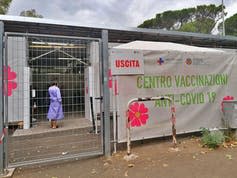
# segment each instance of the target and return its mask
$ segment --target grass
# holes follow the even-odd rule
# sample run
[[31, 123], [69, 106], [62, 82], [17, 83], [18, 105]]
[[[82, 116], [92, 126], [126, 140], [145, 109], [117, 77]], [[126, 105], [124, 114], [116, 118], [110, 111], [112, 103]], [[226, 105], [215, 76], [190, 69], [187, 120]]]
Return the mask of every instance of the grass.
[[219, 147], [225, 140], [225, 136], [223, 132], [219, 130], [210, 131], [209, 129], [204, 128], [203, 127], [201, 132], [202, 134], [201, 141], [203, 145], [204, 146], [208, 146], [206, 147], [211, 148], [215, 149]]

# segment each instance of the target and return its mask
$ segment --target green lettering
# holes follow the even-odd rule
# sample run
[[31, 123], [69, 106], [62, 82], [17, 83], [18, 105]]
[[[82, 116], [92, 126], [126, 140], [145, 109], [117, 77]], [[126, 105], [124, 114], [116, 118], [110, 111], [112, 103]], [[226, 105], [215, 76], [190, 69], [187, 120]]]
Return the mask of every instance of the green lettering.
[[186, 77], [186, 87], [189, 87], [191, 85], [190, 80], [190, 76], [188, 74]]
[[205, 80], [205, 85], [203, 86], [209, 86], [209, 81], [207, 76], [206, 75], [204, 76]]
[[163, 87], [165, 87], [165, 77], [163, 76], [161, 76], [160, 82], [160, 86]]
[[176, 76], [175, 74], [175, 79], [176, 87], [180, 87], [180, 76]]
[[146, 88], [150, 88], [149, 76], [144, 76], [143, 81], [143, 87]]
[[204, 86], [204, 77], [200, 75], [198, 77], [198, 86]]
[[172, 80], [171, 76], [167, 76], [167, 87], [170, 87], [168, 88], [172, 87]]
[[181, 87], [185, 87], [185, 79], [183, 75], [181, 78], [181, 85], [180, 83]]
[[186, 103], [185, 99], [185, 95], [184, 94], [180, 94], [180, 103], [183, 105], [187, 104]]
[[141, 85], [142, 77], [140, 76], [138, 77], [137, 78], [137, 88], [142, 88], [142, 83]]
[[195, 81], [194, 83], [195, 77], [193, 74], [191, 77], [191, 84], [194, 88], [195, 84]]

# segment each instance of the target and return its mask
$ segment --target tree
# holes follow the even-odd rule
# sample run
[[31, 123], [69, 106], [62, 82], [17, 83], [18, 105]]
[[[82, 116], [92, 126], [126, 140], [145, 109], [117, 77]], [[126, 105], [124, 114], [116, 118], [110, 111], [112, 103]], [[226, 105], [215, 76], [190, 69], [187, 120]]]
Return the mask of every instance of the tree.
[[[237, 22], [236, 24], [237, 20], [237, 14], [234, 14], [234, 15], [230, 17], [225, 20], [225, 33], [226, 35], [230, 35], [237, 36]], [[218, 27], [219, 31], [221, 31], [223, 27], [223, 26], [222, 22], [221, 22]]]
[[146, 28], [154, 28], [170, 30], [175, 30], [192, 32], [207, 33], [211, 33], [212, 29], [214, 28], [216, 24], [222, 16], [222, 6], [217, 6], [213, 4], [209, 4], [211, 5], [201, 5], [194, 8], [188, 8], [180, 10], [168, 11], [163, 12], [163, 13], [158, 14], [157, 13], [155, 18], [149, 19], [145, 21], [140, 25], [137, 27]]
[[43, 16], [39, 14], [38, 15], [35, 9], [29, 9], [31, 10], [26, 10], [21, 12], [20, 15], [21, 16], [30, 17], [43, 18]]
[[10, 5], [10, 3], [13, 1], [11, 0], [0, 0], [0, 14], [6, 14]]
[[187, 23], [180, 27], [179, 31], [192, 32], [199, 33], [203, 33], [210, 34], [213, 28], [215, 23], [214, 20], [210, 19], [204, 19], [200, 20], [196, 20], [192, 22]]

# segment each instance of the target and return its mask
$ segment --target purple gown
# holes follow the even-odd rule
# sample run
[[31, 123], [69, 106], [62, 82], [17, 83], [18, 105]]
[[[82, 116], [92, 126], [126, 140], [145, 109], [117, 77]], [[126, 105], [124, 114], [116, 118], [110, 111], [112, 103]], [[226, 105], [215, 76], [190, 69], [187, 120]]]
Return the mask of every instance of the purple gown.
[[47, 117], [50, 120], [59, 120], [64, 118], [64, 116], [62, 108], [62, 100], [60, 90], [57, 86], [51, 86], [51, 88], [50, 86], [48, 90], [50, 97], [50, 104]]

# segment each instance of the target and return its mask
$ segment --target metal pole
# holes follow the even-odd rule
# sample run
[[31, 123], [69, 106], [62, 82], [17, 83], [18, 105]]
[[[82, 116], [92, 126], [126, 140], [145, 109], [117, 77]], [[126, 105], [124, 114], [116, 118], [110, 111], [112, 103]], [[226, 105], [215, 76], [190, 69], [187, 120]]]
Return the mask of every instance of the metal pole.
[[223, 1], [225, 0], [222, 0], [222, 14], [223, 24], [222, 22], [223, 26], [223, 30], [222, 35], [225, 36], [225, 20], [224, 15], [225, 17], [224, 10], [224, 2]]
[[103, 70], [102, 68], [103, 76], [103, 100], [104, 122], [104, 152], [105, 156], [111, 156], [110, 133], [110, 94], [108, 84], [108, 68], [109, 64], [108, 57], [108, 30], [102, 30], [102, 64]]
[[113, 114], [113, 136], [114, 136], [113, 140], [114, 144], [114, 148], [113, 152], [116, 153], [117, 151], [117, 131], [116, 133], [117, 129], [117, 125], [116, 114], [116, 97], [115, 88], [116, 86], [114, 84], [116, 79], [115, 78], [114, 76], [112, 79], [112, 82], [113, 80], [112, 87], [113, 92], [112, 90], [112, 95], [113, 99], [112, 97]]
[[[5, 169], [9, 168], [8, 167], [8, 138], [9, 138], [8, 135], [8, 97], [6, 94], [4, 97], [4, 121], [5, 131], [4, 148], [4, 162], [5, 160], [4, 165]], [[3, 66], [8, 66], [8, 55], [7, 48], [8, 50], [7, 45], [8, 45], [7, 42], [7, 37], [8, 39], [7, 34], [6, 36], [4, 32], [4, 45], [3, 49], [6, 49], [4, 50], [3, 51], [4, 59]], [[7, 87], [8, 85], [8, 80], [6, 80], [5, 79], [4, 83]], [[4, 72], [6, 73], [4, 74], [7, 79], [8, 77], [8, 72]], [[8, 94], [8, 90], [7, 88], [7, 92]]]
[[126, 116], [127, 114], [127, 154], [128, 156], [131, 155], [131, 128], [129, 120], [129, 108], [132, 103], [138, 101], [147, 101], [164, 100], [169, 100], [171, 103], [172, 121], [172, 135], [174, 146], [175, 148], [177, 143], [176, 136], [175, 119], [175, 112], [173, 104], [173, 101], [171, 97], [165, 96], [159, 96], [157, 97], [152, 97], [138, 98], [134, 98], [129, 101], [127, 105], [128, 110]]
[[127, 155], [129, 156], [131, 153], [131, 132], [129, 119], [127, 119]]
[[3, 138], [4, 134], [4, 101], [3, 91], [4, 81], [4, 77], [3, 54], [3, 40], [4, 26], [3, 22], [0, 22], [0, 65], [1, 69], [0, 78], [1, 82], [0, 83], [0, 133], [1, 137], [0, 150], [0, 175], [4, 174], [4, 168], [5, 170], [4, 163], [4, 136]]

